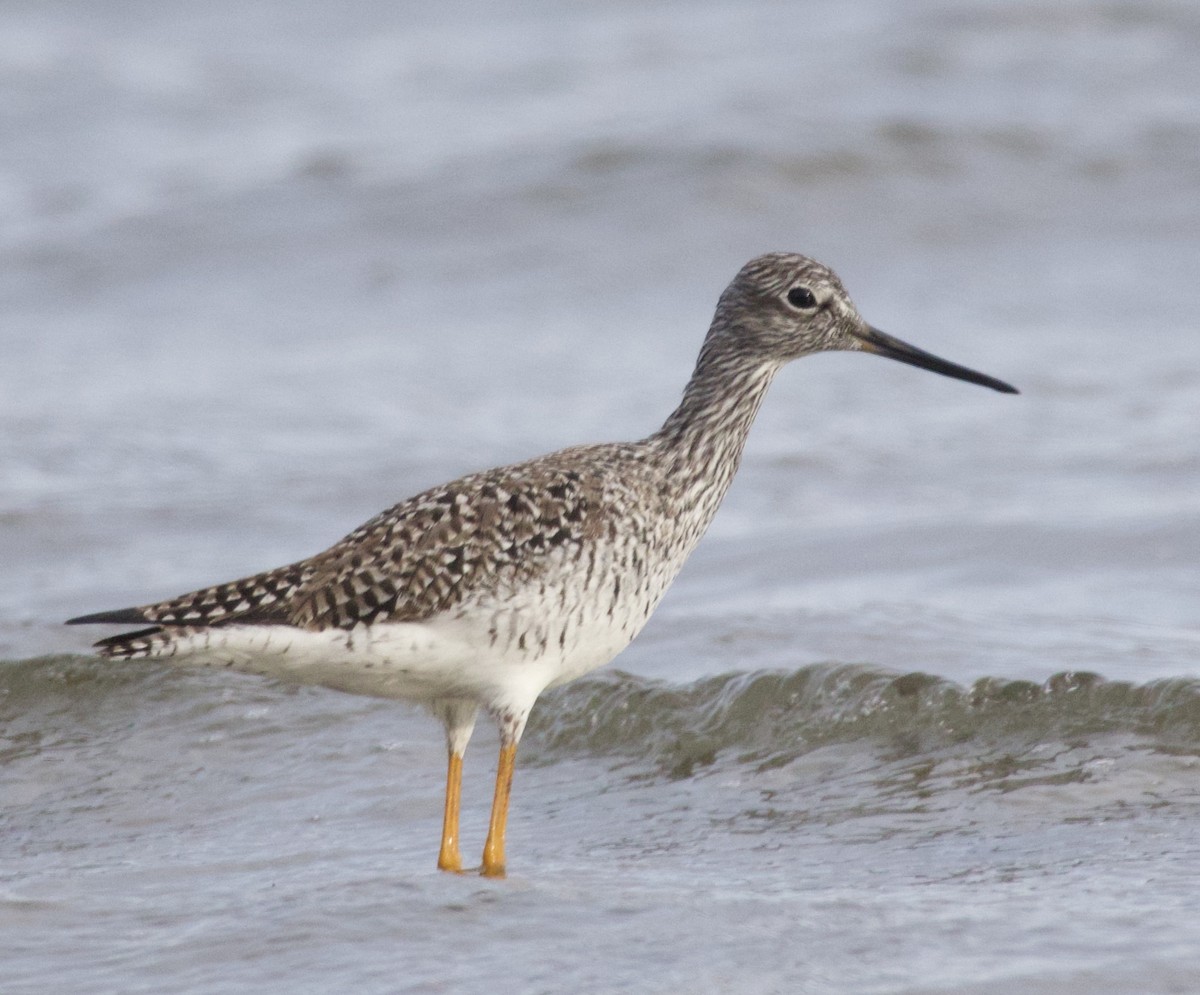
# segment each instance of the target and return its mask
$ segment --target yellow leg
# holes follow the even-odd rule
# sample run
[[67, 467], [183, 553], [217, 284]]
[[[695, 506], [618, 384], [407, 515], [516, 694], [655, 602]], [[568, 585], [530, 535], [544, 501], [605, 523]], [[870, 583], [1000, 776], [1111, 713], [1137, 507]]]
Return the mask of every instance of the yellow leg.
[[505, 877], [505, 833], [509, 800], [513, 776], [516, 751], [516, 743], [511, 744], [502, 745], [499, 756], [495, 791], [488, 832], [483, 854], [482, 875], [490, 877]]
[[462, 772], [462, 755], [450, 750], [448, 765], [442, 838], [438, 861], [438, 868], [445, 871], [460, 872], [462, 868], [462, 860], [458, 841]]

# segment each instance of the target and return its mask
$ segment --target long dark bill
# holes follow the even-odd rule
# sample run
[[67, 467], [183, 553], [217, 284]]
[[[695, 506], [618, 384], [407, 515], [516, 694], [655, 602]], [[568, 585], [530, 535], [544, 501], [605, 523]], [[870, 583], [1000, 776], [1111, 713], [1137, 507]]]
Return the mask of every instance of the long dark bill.
[[868, 325], [865, 331], [855, 333], [867, 351], [943, 375], [988, 387], [1003, 393], [1018, 394], [1018, 390], [1005, 382], [947, 361], [913, 346]]

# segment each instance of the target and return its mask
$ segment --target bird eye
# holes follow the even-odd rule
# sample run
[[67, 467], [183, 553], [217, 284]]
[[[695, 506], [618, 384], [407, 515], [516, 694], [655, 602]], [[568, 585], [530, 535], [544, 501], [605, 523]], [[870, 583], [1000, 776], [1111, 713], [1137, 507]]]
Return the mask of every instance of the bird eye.
[[817, 306], [817, 301], [812, 291], [806, 287], [798, 286], [789, 290], [787, 294], [787, 301], [794, 307], [804, 310], [812, 309]]

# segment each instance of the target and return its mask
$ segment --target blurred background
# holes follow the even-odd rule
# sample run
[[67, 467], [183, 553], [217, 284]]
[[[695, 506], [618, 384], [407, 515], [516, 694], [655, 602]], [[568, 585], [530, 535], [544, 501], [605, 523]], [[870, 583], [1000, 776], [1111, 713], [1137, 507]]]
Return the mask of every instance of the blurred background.
[[[980, 991], [1024, 971], [1023, 991], [1109, 990], [1168, 990], [1195, 934], [1128, 932], [1187, 906], [1180, 855], [1196, 852], [1194, 813], [1195, 683], [1200, 664], [1200, 334], [1200, 8], [1191, 0], [1031, 0], [578, 2], [7, 2], [0, 6], [0, 636], [10, 745], [10, 840], [25, 840], [13, 894], [51, 910], [22, 921], [28, 978], [86, 948], [78, 923], [95, 921], [99, 948], [155, 910], [180, 915], [172, 860], [193, 853], [189, 922], [218, 924], [173, 954], [152, 955], [154, 929], [111, 955], [109, 982], [128, 988], [121, 964], [153, 964], [177, 991], [244, 984], [257, 978], [249, 946], [237, 974], [205, 975], [213, 951], [252, 939], [217, 892], [258, 895], [260, 920], [287, 918], [259, 889], [277, 882], [338, 945], [316, 952], [281, 927], [295, 977], [393, 977], [391, 954], [339, 932], [294, 882], [300, 866], [338, 884], [343, 923], [379, 915], [400, 933], [443, 916], [444, 879], [420, 877], [396, 903], [366, 885], [424, 860], [440, 811], [440, 741], [434, 726], [404, 707], [131, 665], [119, 671], [76, 658], [99, 633], [60, 626], [71, 615], [150, 601], [316, 553], [386, 505], [462, 473], [585, 441], [642, 438], [675, 406], [720, 292], [748, 257], [773, 249], [802, 251], [835, 267], [867, 320], [914, 344], [1018, 385], [1014, 398], [862, 355], [813, 356], [782, 373], [751, 436], [743, 469], [706, 541], [620, 668], [673, 689], [710, 676], [856, 665], [884, 684], [917, 670], [942, 690], [1085, 670], [1119, 682], [1146, 707], [1123, 730], [1182, 729], [1172, 751], [1071, 753], [1018, 808], [977, 808], [977, 779], [941, 785], [945, 826], [925, 824], [929, 800], [870, 780], [874, 746], [848, 779], [785, 765], [771, 782], [737, 764], [658, 796], [534, 725], [535, 766], [514, 803], [514, 849], [529, 871], [561, 854], [556, 885], [525, 881], [539, 901], [505, 907], [538, 957], [537, 936], [585, 923], [608, 967], [560, 964], [558, 980], [599, 991], [606, 977], [760, 991], [805, 969], [798, 948], [824, 959], [810, 990]], [[305, 822], [309, 797], [346, 832], [252, 868], [220, 862]], [[863, 796], [909, 806], [878, 830], [887, 852], [856, 849], [839, 826], [861, 827]], [[697, 916], [717, 908], [732, 946], [695, 946], [674, 913], [694, 898]], [[434, 991], [448, 970], [435, 937], [409, 961], [413, 990]], [[763, 813], [808, 811], [818, 785], [826, 801], [819, 841]], [[319, 736], [323, 762], [287, 769], [285, 801], [276, 764], [304, 736]], [[563, 721], [587, 723], [604, 682], [558, 702]], [[448, 975], [467, 985], [494, 964], [484, 940]], [[1145, 846], [1107, 825], [1117, 812], [1150, 812]], [[937, 935], [929, 960], [900, 969], [885, 952]], [[899, 882], [885, 898], [862, 899], [868, 867], [883, 864]], [[671, 890], [669, 862], [710, 882], [704, 898]], [[806, 942], [760, 948], [782, 915]], [[79, 845], [96, 872], [94, 892], [73, 889]], [[660, 827], [649, 841], [626, 833], [624, 810]], [[795, 862], [815, 871], [796, 892], [778, 890]], [[615, 881], [571, 876], [629, 858]], [[508, 898], [462, 885], [463, 908]], [[603, 817], [587, 806], [597, 783], [616, 800]], [[1072, 861], [1085, 850], [1106, 872], [1085, 878]], [[1044, 785], [1070, 782], [1096, 792], [1061, 797]], [[969, 907], [991, 909], [972, 921], [937, 918]], [[991, 874], [1006, 861], [1023, 898]], [[960, 849], [923, 849], [944, 831]], [[742, 902], [770, 891], [774, 912]], [[486, 732], [473, 772], [485, 782]], [[978, 829], [958, 838], [964, 805]], [[758, 951], [747, 975], [736, 951]]]
[[[88, 634], [56, 624], [76, 612], [148, 600], [309, 555], [391, 502], [457, 474], [578, 442], [641, 437], [675, 404], [720, 291], [747, 257], [775, 248], [806, 252], [836, 267], [868, 320], [926, 348], [1017, 383], [1024, 395], [1009, 399], [859, 356], [818, 357], [786, 371], [750, 441], [746, 468], [707, 546], [664, 612], [769, 609], [791, 631], [794, 612], [971, 609], [972, 629], [1001, 612], [997, 635], [1044, 624], [1055, 642], [1082, 640], [1081, 625], [1185, 640], [1190, 652], [1168, 654], [1168, 670], [1195, 662], [1200, 337], [1193, 334], [1200, 245], [1200, 15], [1190, 3], [977, 3], [840, 4], [306, 4], [16, 3], [0, 11], [0, 288], [2, 312], [0, 498], [8, 581], [0, 595], [0, 652], [9, 657], [85, 648]], [[1106, 633], [1069, 660], [1049, 658], [1043, 642], [979, 663], [986, 670], [1112, 665]], [[819, 656], [862, 657], [838, 617], [836, 641], [810, 647]]]

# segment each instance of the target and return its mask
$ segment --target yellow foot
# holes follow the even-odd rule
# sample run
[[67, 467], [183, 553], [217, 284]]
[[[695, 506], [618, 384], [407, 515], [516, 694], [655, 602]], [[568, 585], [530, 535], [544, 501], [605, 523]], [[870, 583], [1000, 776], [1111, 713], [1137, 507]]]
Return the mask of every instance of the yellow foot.
[[462, 756], [451, 751], [449, 755], [442, 838], [439, 852], [438, 865], [439, 870], [457, 873], [462, 872], [462, 860], [458, 841], [462, 768]]
[[451, 854], [443, 854], [439, 856], [438, 862], [437, 866], [439, 870], [454, 873], [461, 873], [463, 872], [461, 855], [457, 853]]
[[484, 847], [481, 872], [484, 877], [505, 878], [505, 835], [509, 800], [513, 777], [516, 743], [508, 743], [501, 746], [497, 770], [496, 785], [488, 833]]

